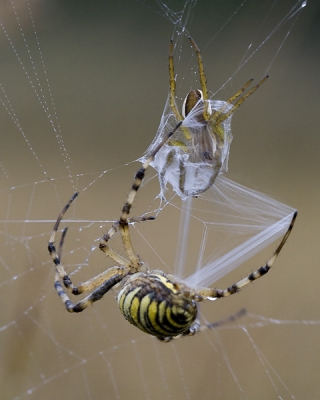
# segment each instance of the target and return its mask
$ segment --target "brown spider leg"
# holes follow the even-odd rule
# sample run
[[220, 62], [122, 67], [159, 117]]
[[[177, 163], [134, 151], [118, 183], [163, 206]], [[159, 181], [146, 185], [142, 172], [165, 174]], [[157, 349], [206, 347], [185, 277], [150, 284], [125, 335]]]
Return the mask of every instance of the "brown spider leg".
[[253, 79], [252, 77], [242, 88], [227, 100], [225, 106], [221, 108], [222, 109], [216, 111], [211, 115], [210, 120], [215, 120], [221, 116], [226, 110], [227, 109], [229, 104], [233, 103], [246, 89], [251, 83], [252, 83]]
[[195, 297], [200, 296], [199, 300], [203, 300], [205, 298], [217, 298], [226, 297], [235, 293], [245, 286], [269, 272], [280, 252], [287, 240], [293, 228], [297, 215], [297, 210], [293, 215], [290, 225], [281, 242], [270, 259], [266, 264], [255, 271], [249, 275], [245, 278], [237, 282], [231, 286], [224, 290], [208, 288], [203, 289], [195, 293]]
[[[204, 110], [204, 117], [206, 121], [216, 119], [218, 118], [217, 123], [218, 124], [222, 122], [230, 116], [248, 97], [264, 83], [268, 76], [266, 76], [253, 88], [234, 105], [230, 111], [219, 118], [224, 111], [220, 110], [217, 112], [211, 115], [208, 110], [208, 105], [206, 110]], [[206, 76], [204, 70], [202, 58], [200, 50], [194, 40], [190, 36], [189, 39], [196, 52], [197, 57], [198, 61], [198, 65], [199, 71], [201, 88], [203, 93], [203, 97], [205, 104], [208, 99], [208, 92], [206, 82]], [[229, 105], [238, 98], [246, 89], [251, 83], [254, 79], [250, 79], [242, 88], [226, 101]]]
[[219, 116], [216, 120], [216, 124], [219, 124], [226, 120], [229, 116], [233, 114], [236, 109], [240, 107], [242, 103], [258, 89], [269, 77], [269, 75], [267, 75], [259, 82], [248, 92], [238, 100], [228, 112]]
[[[178, 109], [176, 105], [175, 99], [176, 95], [176, 85], [174, 73], [173, 51], [173, 40], [172, 37], [170, 41], [169, 56], [169, 85], [170, 89], [169, 94], [170, 94], [169, 98], [170, 106], [175, 116], [178, 121], [183, 121], [183, 118]], [[191, 140], [192, 136], [187, 128], [183, 127], [181, 127], [182, 131], [184, 135], [187, 140]]]
[[190, 39], [191, 44], [195, 50], [197, 58], [198, 64], [199, 73], [201, 89], [202, 90], [204, 107], [203, 114], [205, 121], [209, 121], [211, 113], [210, 105], [208, 101], [208, 95], [207, 84], [206, 76], [204, 70], [202, 58], [200, 50], [195, 42], [191, 36], [189, 36], [189, 41]]
[[253, 78], [251, 78], [251, 79], [247, 81], [245, 85], [237, 92], [227, 100], [227, 103], [231, 104], [232, 103], [242, 94], [253, 81]]
[[199, 71], [200, 81], [201, 89], [203, 94], [203, 98], [204, 100], [208, 100], [208, 92], [206, 82], [206, 76], [204, 72], [204, 70], [202, 58], [200, 50], [195, 42], [191, 36], [189, 36], [189, 41], [190, 39], [191, 44], [195, 50], [197, 58]]
[[114, 256], [114, 252], [106, 244], [119, 228], [124, 246], [129, 259], [134, 270], [139, 270], [141, 266], [141, 263], [133, 248], [130, 237], [129, 230], [129, 223], [132, 221], [140, 221], [153, 219], [153, 217], [144, 219], [143, 216], [139, 219], [134, 218], [130, 220], [129, 215], [134, 200], [144, 178], [146, 170], [158, 152], [182, 124], [181, 120], [170, 133], [169, 132], [153, 151], [149, 157], [135, 175], [133, 183], [125, 204], [122, 209], [122, 212], [120, 218], [102, 238], [99, 247], [103, 251], [109, 255], [118, 262]]
[[176, 86], [174, 73], [173, 52], [173, 39], [170, 40], [169, 55], [169, 75], [170, 95], [170, 106], [176, 117], [178, 121], [182, 121], [183, 119], [176, 105], [175, 99], [176, 93]]

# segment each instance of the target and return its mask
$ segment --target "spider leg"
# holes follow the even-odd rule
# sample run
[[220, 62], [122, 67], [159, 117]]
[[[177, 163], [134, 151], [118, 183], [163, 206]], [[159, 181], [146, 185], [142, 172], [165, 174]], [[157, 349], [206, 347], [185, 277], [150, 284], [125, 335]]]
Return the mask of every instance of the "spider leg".
[[240, 96], [253, 81], [253, 78], [252, 78], [246, 82], [246, 84], [237, 92], [227, 100], [227, 103], [231, 104], [232, 103], [239, 97], [240, 97]]
[[176, 336], [170, 337], [170, 336], [162, 338], [163, 337], [157, 337], [157, 339], [163, 342], [167, 343], [173, 340], [179, 339], [185, 336], [193, 336], [201, 330], [200, 322], [197, 318], [192, 325], [184, 332]]
[[200, 80], [201, 89], [203, 94], [203, 98], [204, 100], [208, 100], [208, 92], [206, 82], [206, 76], [204, 72], [204, 70], [202, 58], [200, 50], [195, 42], [191, 36], [189, 36], [189, 41], [190, 39], [191, 44], [195, 50], [197, 58]]
[[244, 308], [240, 310], [226, 318], [210, 323], [207, 323], [201, 326], [199, 330], [201, 332], [207, 329], [215, 329], [219, 327], [230, 323], [233, 322], [238, 319], [243, 317], [245, 314], [246, 316], [247, 310]]
[[[68, 209], [72, 203], [78, 195], [77, 191], [70, 199], [59, 215], [56, 222], [48, 244], [48, 249], [51, 256], [56, 267], [58, 273], [60, 277], [63, 281], [66, 288], [70, 289], [72, 293], [77, 295], [92, 289], [108, 279], [113, 275], [114, 275], [118, 272], [113, 272], [109, 269], [86, 282], [80, 284], [76, 287], [74, 287], [63, 266], [61, 263], [61, 255], [64, 242], [67, 231], [68, 228], [65, 228], [62, 232], [61, 238], [59, 243], [58, 252], [56, 249], [54, 243], [56, 234], [59, 228], [61, 220]], [[124, 266], [127, 270], [129, 266], [129, 262], [118, 263]], [[120, 271], [121, 267], [116, 267], [112, 268]]]
[[195, 50], [197, 58], [199, 71], [200, 83], [203, 96], [203, 103], [204, 107], [203, 114], [205, 121], [209, 120], [211, 115], [211, 111], [210, 104], [208, 100], [208, 92], [206, 82], [206, 76], [204, 70], [202, 58], [200, 50], [195, 42], [191, 36], [189, 36], [189, 41], [190, 39], [191, 44]]
[[234, 314], [228, 317], [212, 323], [208, 323], [201, 325], [199, 320], [197, 318], [193, 323], [190, 328], [181, 334], [174, 337], [170, 337], [162, 338], [157, 337], [158, 340], [165, 342], [169, 342], [173, 340], [179, 339], [185, 336], [193, 336], [199, 332], [202, 332], [208, 329], [211, 330], [218, 328], [224, 325], [226, 325], [242, 317], [247, 313], [246, 309], [243, 308]]
[[[116, 284], [122, 280], [130, 271], [129, 266], [122, 267], [118, 266], [112, 267], [91, 279], [76, 286], [74, 286], [70, 278], [67, 274], [61, 262], [61, 255], [64, 241], [67, 231], [67, 227], [63, 230], [59, 244], [58, 250], [57, 252], [54, 243], [55, 234], [58, 230], [61, 219], [66, 211], [69, 207], [77, 195], [73, 195], [72, 197], [59, 215], [49, 242], [48, 249], [56, 267], [56, 272], [54, 286], [60, 298], [69, 312], [81, 312], [91, 304], [98, 300]], [[76, 304], [73, 303], [65, 292], [60, 282], [60, 278], [62, 280], [65, 287], [75, 295], [81, 294], [96, 288], [90, 295]]]
[[[95, 290], [89, 295], [79, 302], [75, 304], [73, 303], [65, 292], [60, 282], [60, 274], [57, 270], [55, 278], [54, 286], [58, 294], [65, 306], [68, 312], [81, 312], [94, 302], [100, 300], [111, 288], [122, 280], [124, 276], [121, 272], [113, 275], [109, 279], [104, 282]], [[75, 294], [79, 294], [83, 291], [76, 292], [74, 291], [84, 285], [88, 285], [88, 291], [93, 285], [91, 281], [87, 281], [87, 282], [78, 286], [73, 288], [72, 293]], [[119, 269], [122, 267], [114, 267], [114, 269]], [[110, 269], [106, 271], [110, 273]]]
[[[54, 244], [56, 234], [59, 228], [60, 223], [64, 215], [72, 203], [78, 195], [78, 191], [73, 195], [58, 216], [48, 243], [48, 249], [52, 259], [56, 267], [55, 288], [66, 307], [69, 312], [79, 312], [84, 310], [89, 305], [98, 300], [116, 284], [122, 280], [127, 275], [141, 269], [141, 264], [132, 247], [129, 232], [129, 222], [140, 222], [154, 219], [154, 217], [147, 217], [129, 218], [129, 213], [136, 194], [143, 180], [145, 171], [154, 157], [161, 148], [180, 126], [182, 122], [181, 120], [176, 126], [162, 141], [151, 154], [150, 158], [147, 160], [136, 174], [135, 179], [128, 197], [121, 214], [120, 220], [115, 223], [106, 235], [104, 235], [100, 244], [100, 249], [115, 260], [120, 266], [110, 268], [104, 272], [89, 280], [75, 287], [67, 274], [61, 262], [61, 257], [62, 249], [67, 230], [66, 228], [62, 233], [60, 243], [57, 251]], [[126, 250], [131, 263], [107, 246], [107, 242], [119, 228], [124, 244]], [[81, 301], [74, 305], [64, 291], [59, 279], [61, 279], [65, 287], [75, 295], [81, 294], [97, 287], [91, 294]]]
[[61, 260], [62, 253], [62, 249], [64, 242], [65, 238], [68, 228], [66, 227], [67, 228], [63, 229], [59, 244], [58, 250], [57, 253], [60, 260]]
[[246, 89], [252, 83], [253, 79], [252, 77], [242, 88], [227, 100], [225, 106], [221, 108], [222, 109], [216, 111], [211, 115], [210, 120], [211, 121], [217, 120], [226, 110], [227, 109], [229, 104], [233, 103]]
[[176, 85], [174, 73], [173, 52], [173, 41], [172, 37], [170, 41], [169, 54], [169, 75], [170, 95], [170, 106], [175, 115], [175, 116], [178, 121], [182, 121], [183, 119], [176, 105], [175, 99], [176, 93]]
[[217, 298], [226, 297], [235, 293], [250, 283], [263, 276], [268, 273], [271, 268], [273, 264], [287, 240], [293, 228], [297, 215], [297, 210], [293, 215], [290, 225], [281, 242], [277, 248], [272, 256], [266, 264], [255, 271], [249, 275], [245, 278], [235, 283], [231, 286], [223, 290], [220, 289], [206, 288], [199, 291], [195, 294], [195, 298], [198, 294], [200, 296], [199, 300], [206, 298], [213, 299]]
[[[175, 96], [176, 98], [176, 85], [174, 72], [173, 51], [173, 40], [172, 37], [170, 41], [169, 54], [169, 87], [170, 85], [169, 98], [170, 106], [175, 116], [178, 121], [183, 121], [183, 118], [178, 109], [176, 105]], [[182, 131], [184, 135], [187, 140], [191, 140], [192, 137], [188, 129], [184, 127], [181, 127]]]
[[[110, 257], [116, 262], [121, 265], [125, 266], [130, 269], [130, 263], [123, 257], [109, 247], [107, 243], [115, 233], [119, 230], [120, 230], [120, 221], [116, 221], [112, 226], [110, 230], [102, 237], [99, 246], [100, 250], [102, 250], [106, 255]], [[141, 262], [136, 263], [132, 260], [130, 259], [135, 266], [138, 267], [140, 263]]]
[[[166, 174], [167, 170], [170, 166], [176, 154], [176, 152], [174, 148], [172, 148], [168, 153], [166, 158], [166, 162], [162, 169], [160, 170], [159, 174], [159, 178], [161, 183], [161, 187], [165, 187], [166, 185]], [[179, 158], [179, 188], [183, 194], [184, 192], [185, 194], [185, 181], [186, 173], [185, 169], [184, 164], [181, 158]], [[173, 144], [174, 147], [177, 144]]]
[[145, 175], [146, 170], [158, 152], [162, 147], [170, 138], [181, 125], [183, 121], [180, 121], [171, 132], [168, 133], [165, 137], [152, 152], [150, 156], [144, 163], [140, 169], [136, 172], [132, 186], [124, 206], [123, 206], [121, 215], [119, 221], [117, 221], [106, 235], [102, 239], [103, 244], [99, 247], [106, 245], [106, 243], [119, 227], [122, 238], [123, 243], [129, 259], [135, 268], [139, 269], [141, 265], [139, 258], [136, 254], [133, 248], [130, 237], [129, 230], [129, 225], [130, 221], [129, 214], [136, 195], [141, 185]]
[[243, 308], [234, 314], [233, 314], [228, 317], [211, 323], [207, 323], [203, 325], [201, 325], [199, 320], [197, 319], [186, 332], [183, 333], [182, 336], [192, 336], [199, 332], [201, 332], [207, 329], [215, 329], [219, 327], [230, 323], [242, 317], [246, 314], [247, 310]]
[[78, 195], [77, 191], [70, 199], [60, 213], [58, 217], [54, 226], [53, 231], [50, 237], [48, 245], [48, 250], [56, 267], [56, 270], [58, 274], [62, 279], [65, 286], [67, 288], [73, 292], [73, 290], [77, 290], [73, 285], [71, 280], [60, 261], [62, 249], [65, 237], [67, 232], [67, 228], [63, 230], [59, 245], [58, 252], [56, 250], [54, 243], [56, 234], [59, 228], [61, 220], [68, 209], [74, 200]]
[[[64, 215], [69, 208], [72, 203], [78, 195], [79, 193], [80, 192], [75, 192], [68, 202], [59, 214], [54, 226], [53, 231], [49, 240], [49, 244], [48, 246], [50, 254], [51, 254], [50, 247], [51, 242], [53, 244], [55, 240], [55, 236], [58, 229], [61, 221]], [[60, 249], [61, 247], [62, 246], [60, 242]]]
[[[267, 75], [250, 90], [235, 103], [230, 110], [226, 113], [221, 114], [216, 120], [216, 124], [219, 124], [226, 120], [229, 116], [233, 114], [236, 109], [240, 107], [242, 103], [256, 91], [269, 77], [269, 75]], [[239, 97], [240, 96], [236, 96], [237, 94], [233, 96], [232, 95], [231, 100], [236, 95], [235, 99]], [[245, 86], [245, 88], [248, 86], [249, 80]], [[243, 92], [239, 91], [241, 92], [239, 95]]]

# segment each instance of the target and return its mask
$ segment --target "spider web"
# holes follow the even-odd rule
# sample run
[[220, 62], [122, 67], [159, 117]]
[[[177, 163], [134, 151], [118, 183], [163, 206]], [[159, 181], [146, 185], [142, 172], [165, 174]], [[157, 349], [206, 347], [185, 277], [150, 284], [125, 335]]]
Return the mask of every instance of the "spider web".
[[[32, 0], [23, 2], [7, 1], [1, 9], [1, 141], [1, 222], [0, 283], [3, 302], [0, 324], [2, 393], [4, 398], [125, 398], [267, 398], [315, 398], [319, 390], [317, 348], [320, 319], [316, 302], [319, 254], [316, 227], [319, 192], [317, 187], [319, 135], [310, 122], [317, 118], [318, 100], [315, 88], [319, 78], [315, 60], [319, 22], [314, 19], [314, 3], [301, 13], [303, 1], [266, 1], [258, 6], [251, 0], [211, 4], [199, 1], [163, 2], [125, 1], [87, 3], [71, 2], [48, 3]], [[168, 193], [166, 202], [161, 199], [158, 178], [151, 169], [133, 207], [133, 215], [147, 213], [157, 216], [156, 220], [135, 225], [132, 229], [135, 249], [151, 268], [173, 272], [187, 279], [197, 270], [197, 281], [224, 288], [263, 264], [271, 255], [275, 245], [268, 246], [235, 270], [227, 264], [219, 276], [216, 268], [207, 270], [206, 277], [202, 268], [238, 246], [250, 234], [235, 224], [233, 214], [220, 213], [221, 221], [230, 228], [222, 234], [211, 221], [219, 211], [214, 193], [231, 180], [269, 194], [281, 203], [269, 199], [278, 213], [276, 221], [293, 211], [282, 203], [288, 203], [300, 210], [297, 224], [272, 272], [239, 294], [201, 307], [201, 318], [208, 322], [223, 319], [245, 307], [248, 313], [240, 319], [196, 336], [165, 345], [135, 329], [125, 321], [117, 308], [114, 291], [81, 315], [71, 315], [65, 312], [53, 288], [53, 266], [46, 248], [55, 218], [73, 192], [79, 189], [80, 195], [61, 225], [69, 227], [63, 254], [63, 262], [75, 283], [86, 280], [112, 265], [97, 248], [101, 236], [118, 217], [139, 163], [127, 161], [138, 159], [150, 144], [158, 126], [168, 89], [167, 57], [170, 37], [173, 33], [177, 45], [175, 53], [178, 104], [197, 80], [196, 60], [185, 36], [191, 33], [202, 51], [211, 96], [226, 100], [254, 74], [256, 80], [270, 72], [271, 79], [235, 113], [232, 123], [234, 139], [230, 152], [228, 179], [220, 178], [215, 188], [190, 204], [181, 203], [177, 197]], [[250, 229], [271, 225], [267, 207], [254, 210]], [[237, 194], [233, 199], [228, 191], [223, 191], [234, 208], [262, 205]], [[112, 240], [112, 248], [125, 256], [119, 237]], [[254, 254], [251, 246], [244, 255]], [[184, 216], [194, 216], [190, 222]]]

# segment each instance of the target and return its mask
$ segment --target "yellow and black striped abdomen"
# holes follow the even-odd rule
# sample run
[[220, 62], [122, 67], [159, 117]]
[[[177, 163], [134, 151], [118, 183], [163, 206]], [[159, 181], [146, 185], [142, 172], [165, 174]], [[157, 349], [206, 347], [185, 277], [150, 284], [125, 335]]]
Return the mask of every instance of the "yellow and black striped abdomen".
[[174, 337], [188, 330], [197, 316], [197, 306], [194, 300], [183, 295], [179, 290], [177, 286], [171, 282], [163, 275], [155, 273], [137, 273], [125, 279], [117, 298], [120, 309], [124, 316], [129, 322], [148, 334], [156, 336], [160, 339], [164, 339], [167, 337]]

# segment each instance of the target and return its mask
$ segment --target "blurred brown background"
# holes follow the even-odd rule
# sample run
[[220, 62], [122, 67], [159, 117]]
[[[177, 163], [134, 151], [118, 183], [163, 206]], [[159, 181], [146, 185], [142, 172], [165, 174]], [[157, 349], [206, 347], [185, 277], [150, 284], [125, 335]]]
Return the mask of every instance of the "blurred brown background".
[[[319, 5], [313, 1], [304, 9], [270, 69], [270, 79], [236, 114], [233, 120], [234, 140], [231, 147], [228, 177], [252, 188], [258, 189], [300, 210], [296, 226], [274, 269], [269, 275], [230, 299], [204, 305], [202, 309], [207, 319], [217, 320], [245, 307], [249, 313], [242, 321], [243, 329], [236, 324], [165, 345], [129, 326], [120, 314], [112, 293], [81, 315], [70, 315], [64, 311], [53, 289], [53, 268], [46, 249], [53, 221], [73, 190], [81, 190], [81, 195], [68, 218], [104, 221], [117, 218], [137, 164], [107, 172], [95, 182], [100, 173], [138, 158], [147, 148], [157, 129], [168, 91], [168, 43], [173, 31], [173, 25], [154, 2], [117, 1], [99, 2], [69, 1], [33, 1], [31, 8], [55, 106], [44, 102], [38, 83], [50, 99], [27, 2], [15, 4], [19, 19], [18, 23], [11, 2], [2, 2], [1, 19], [6, 31], [0, 34], [1, 57], [0, 80], [14, 110], [14, 116], [2, 94], [6, 107], [0, 108], [1, 132], [0, 160], [1, 164], [1, 292], [2, 306], [0, 323], [1, 381], [2, 395], [4, 399], [23, 398], [45, 399], [68, 398], [183, 398], [226, 399], [317, 398], [319, 394], [319, 254], [319, 148]], [[239, 2], [210, 2], [199, 0], [187, 27], [202, 51], [209, 88], [214, 93], [234, 73], [252, 39], [256, 48], [291, 8], [294, 2], [282, 1], [272, 10], [272, 2], [246, 3], [220, 33], [221, 27], [239, 6]], [[101, 272], [108, 263], [98, 251], [91, 252], [97, 238], [111, 226], [104, 222], [92, 224], [83, 222], [71, 223], [64, 252], [64, 261], [77, 283]], [[216, 97], [225, 100], [251, 77], [262, 78], [290, 27], [292, 19], [270, 39]], [[216, 287], [225, 287], [262, 264], [272, 252], [272, 246], [219, 281]], [[178, 101], [190, 84], [190, 67], [195, 67], [195, 59], [189, 57], [189, 66], [178, 61]], [[159, 221], [156, 233], [149, 224], [142, 233], [146, 236], [168, 235], [168, 227]], [[139, 254], [151, 264], [148, 251], [139, 247]], [[176, 1], [168, 6], [179, 11], [183, 2]], [[258, 326], [259, 318], [251, 315], [263, 316], [267, 321]], [[163, 249], [174, 257], [175, 247]], [[19, 22], [23, 29], [28, 49], [21, 35]], [[7, 39], [6, 33], [14, 45], [15, 52]], [[24, 140], [20, 125], [28, 140]]]

